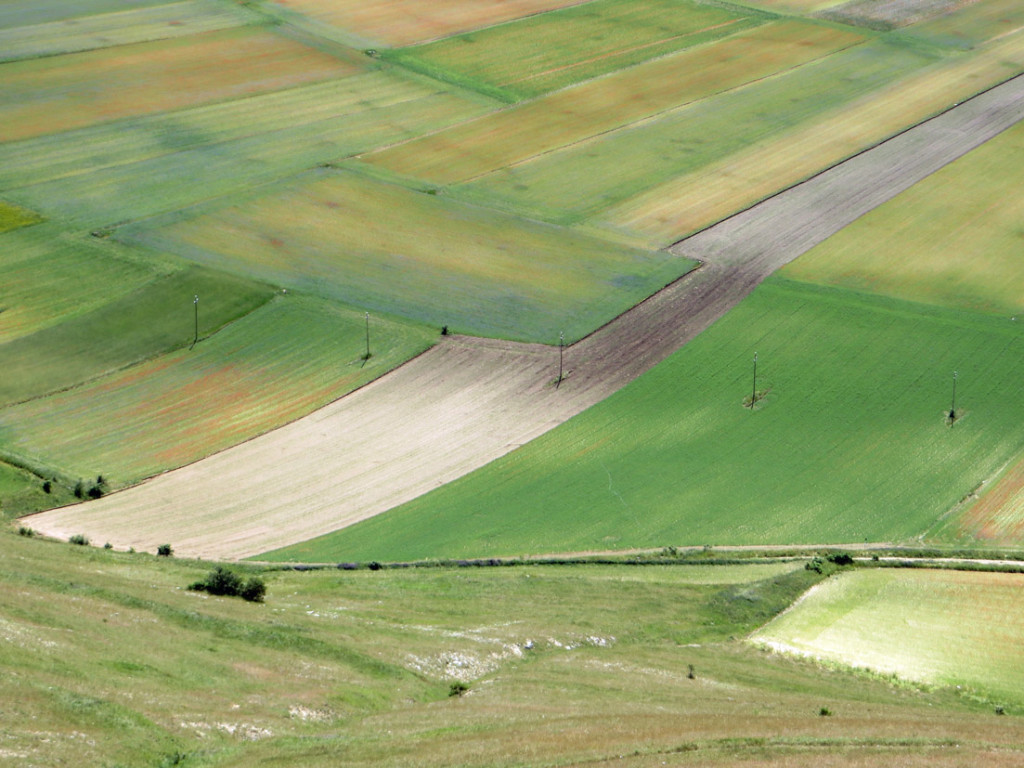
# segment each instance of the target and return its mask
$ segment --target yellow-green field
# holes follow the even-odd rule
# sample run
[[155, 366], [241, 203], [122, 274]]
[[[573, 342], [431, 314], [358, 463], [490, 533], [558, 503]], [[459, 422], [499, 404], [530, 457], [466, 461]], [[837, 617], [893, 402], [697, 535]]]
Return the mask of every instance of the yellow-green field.
[[357, 65], [260, 29], [244, 27], [114, 48], [0, 64], [0, 74], [5, 86], [0, 98], [0, 143], [77, 128], [97, 123], [245, 96], [353, 73]]
[[859, 219], [785, 268], [782, 274], [795, 279], [846, 287], [924, 302], [1013, 316], [1021, 314], [1024, 323], [1024, 263], [1020, 256], [1024, 227], [1024, 202], [1018, 194], [1018, 180], [1024, 173], [1024, 125], [1019, 124]]
[[752, 641], [761, 645], [934, 686], [949, 687], [998, 704], [1024, 706], [1024, 659], [1019, 651], [1024, 635], [1024, 576], [1016, 574], [877, 569], [842, 574], [814, 588], [797, 605], [752, 635]]
[[275, 193], [154, 230], [125, 231], [124, 238], [180, 253], [206, 264], [362, 306], [465, 333], [550, 342], [564, 331], [567, 340], [580, 338], [688, 270], [692, 263], [663, 252], [640, 251], [567, 230], [456, 202], [345, 170], [326, 170], [305, 177]]
[[677, 107], [774, 75], [863, 41], [861, 34], [816, 26], [793, 20], [765, 25], [716, 42], [624, 70], [433, 135], [367, 156], [366, 161], [391, 171], [444, 184], [465, 181], [654, 116]]
[[40, 222], [42, 219], [39, 215], [32, 211], [0, 201], [0, 233], [1, 233]]
[[547, 13], [391, 53], [389, 57], [415, 69], [515, 100], [529, 98], [676, 51], [704, 44], [764, 23], [766, 16], [732, 6], [728, 9], [681, 0], [596, 0], [555, 12]]

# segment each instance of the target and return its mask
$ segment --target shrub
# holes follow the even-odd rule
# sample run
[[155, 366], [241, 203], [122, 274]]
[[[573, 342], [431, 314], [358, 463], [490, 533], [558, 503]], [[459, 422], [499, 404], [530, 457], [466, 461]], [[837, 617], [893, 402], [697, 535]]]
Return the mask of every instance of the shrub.
[[821, 707], [819, 711], [819, 716], [826, 717], [832, 715], [832, 711], [827, 707]]
[[74, 496], [79, 499], [83, 499], [85, 494], [85, 490], [83, 482], [80, 480], [75, 483], [73, 492]]
[[42, 489], [45, 494], [50, 494], [52, 490], [52, 484], [50, 480], [43, 481]]
[[103, 548], [106, 550], [112, 550], [113, 548], [112, 544], [110, 542], [106, 542]]
[[104, 494], [103, 489], [98, 485], [94, 485], [89, 488], [87, 493], [88, 497], [93, 500], [101, 498]]
[[463, 696], [469, 689], [468, 685], [462, 682], [455, 682], [450, 685], [449, 692], [449, 697]]
[[69, 543], [82, 546], [85, 546], [89, 544], [89, 539], [85, 535], [81, 534], [76, 534], [69, 537]]
[[173, 550], [171, 544], [160, 544], [157, 549], [157, 556], [169, 557], [173, 554]]
[[224, 596], [239, 596], [250, 602], [262, 602], [265, 595], [266, 589], [263, 580], [257, 577], [252, 577], [245, 582], [234, 572], [222, 566], [218, 566], [204, 578], [206, 579], [192, 583], [187, 589], [194, 591], [205, 591], [211, 595]]
[[26, 526], [20, 526], [18, 530], [18, 534], [22, 536], [28, 537], [32, 537], [35, 535], [35, 531], [31, 528]]

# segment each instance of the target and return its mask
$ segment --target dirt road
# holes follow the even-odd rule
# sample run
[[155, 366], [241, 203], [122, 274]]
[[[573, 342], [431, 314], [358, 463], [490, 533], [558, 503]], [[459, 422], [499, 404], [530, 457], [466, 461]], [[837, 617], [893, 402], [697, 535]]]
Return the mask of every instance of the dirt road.
[[671, 252], [701, 260], [702, 266], [564, 352], [565, 380], [556, 388], [560, 354], [558, 348], [455, 337], [368, 386], [288, 426], [101, 500], [39, 514], [22, 522], [42, 533], [61, 538], [82, 532], [94, 543], [151, 551], [168, 542], [180, 556], [223, 559], [241, 558], [323, 534], [385, 511], [478, 468], [538, 436], [613, 393], [689, 341], [749, 294], [765, 277], [871, 209], [1024, 118], [1024, 77], [1018, 77], [752, 208], [673, 246]]

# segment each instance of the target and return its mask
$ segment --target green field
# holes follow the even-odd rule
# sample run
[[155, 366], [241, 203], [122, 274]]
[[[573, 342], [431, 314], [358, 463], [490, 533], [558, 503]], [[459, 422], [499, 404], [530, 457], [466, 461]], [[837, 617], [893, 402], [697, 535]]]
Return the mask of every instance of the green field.
[[[771, 279], [710, 329], [628, 387], [532, 443], [474, 473], [385, 514], [323, 538], [271, 554], [272, 559], [323, 562], [451, 556], [479, 556], [709, 544], [764, 544], [899, 541], [917, 536], [1021, 449], [1024, 402], [1015, 396], [1024, 373], [1024, 330], [1010, 321]], [[752, 391], [752, 356], [759, 353], [757, 389], [765, 394], [753, 412], [741, 405]], [[953, 369], [959, 369], [958, 423], [947, 426]]]
[[1011, 316], [1024, 311], [1024, 264], [1019, 257], [1024, 228], [1024, 203], [1017, 193], [1017, 180], [1024, 172], [1024, 124], [1019, 124], [872, 211], [783, 269], [783, 274], [791, 278], [869, 291], [896, 297]]
[[[950, 692], [923, 692], [758, 651], [741, 640], [821, 577], [801, 568], [754, 565], [720, 572], [707, 566], [524, 566], [512, 568], [266, 573], [265, 605], [189, 592], [184, 587], [207, 574], [211, 565], [0, 536], [0, 695], [5, 703], [0, 729], [6, 757], [31, 765], [179, 765], [213, 767], [286, 764], [302, 766], [596, 764], [725, 766], [826, 756], [837, 749], [860, 765], [953, 766], [996, 751], [1019, 760], [1021, 732], [1017, 718], [994, 718], [990, 709]], [[454, 681], [468, 687], [464, 696], [448, 696]], [[818, 716], [826, 704], [836, 717]]]
[[386, 57], [409, 67], [509, 101], [527, 99], [686, 48], [706, 44], [765, 22], [766, 15], [732, 6], [726, 8], [680, 0], [597, 0], [421, 45], [388, 52]]
[[852, 667], [863, 668], [932, 686], [955, 687], [969, 695], [1007, 705], [1024, 706], [1024, 665], [1019, 649], [1024, 636], [1024, 613], [1021, 609], [1024, 577], [1014, 574], [931, 571], [866, 570], [835, 577], [811, 590], [798, 605], [752, 635], [753, 642]]
[[[366, 326], [363, 313], [300, 296], [280, 295], [202, 341], [193, 348], [179, 349], [63, 392], [0, 410], [0, 453], [64, 478], [87, 478], [102, 474], [112, 488], [134, 483], [167, 469], [186, 464], [303, 416], [364, 384], [430, 346], [435, 334], [420, 327], [376, 316], [371, 319], [371, 358], [365, 361]], [[184, 305], [187, 320], [192, 305], [189, 299]], [[205, 316], [206, 300], [200, 302]]]
[[27, 226], [38, 223], [42, 220], [40, 216], [31, 211], [0, 201], [0, 233]]
[[551, 343], [564, 330], [567, 341], [578, 339], [687, 271], [693, 263], [664, 252], [640, 251], [567, 230], [468, 205], [348, 171], [313, 172], [271, 195], [154, 229], [127, 227], [122, 237], [158, 250], [171, 250], [218, 269], [259, 276], [265, 280], [435, 326], [448, 325], [455, 332]]
[[741, 87], [707, 97], [647, 121], [582, 142], [491, 173], [453, 190], [453, 194], [483, 204], [510, 206], [524, 214], [567, 225], [598, 216], [604, 210], [657, 185], [721, 161], [748, 148], [808, 125], [935, 62], [933, 54], [883, 42], [871, 42], [842, 50]]

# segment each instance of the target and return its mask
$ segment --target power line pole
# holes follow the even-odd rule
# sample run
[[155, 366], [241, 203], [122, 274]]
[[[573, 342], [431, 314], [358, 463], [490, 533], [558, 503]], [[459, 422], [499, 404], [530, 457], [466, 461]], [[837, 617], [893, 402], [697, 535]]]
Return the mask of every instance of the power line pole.
[[194, 347], [198, 340], [198, 302], [199, 300], [198, 295], [194, 295], [194, 301], [195, 327], [194, 340], [192, 346]]
[[365, 313], [366, 335], [366, 350], [364, 358], [368, 360], [371, 357], [370, 344], [369, 313], [367, 312]]
[[753, 383], [752, 392], [749, 409], [753, 410], [756, 399], [756, 382], [757, 360], [758, 357], [756, 351], [753, 358]]
[[956, 416], [955, 409], [956, 387], [957, 384], [958, 372], [954, 370], [953, 375], [952, 400], [951, 407], [948, 418], [949, 418], [951, 425], [955, 420]]
[[556, 389], [558, 389], [563, 378], [563, 363], [564, 341], [564, 332], [560, 332], [559, 341], [559, 372], [556, 384]]

